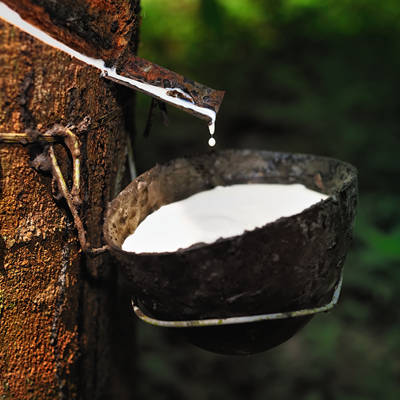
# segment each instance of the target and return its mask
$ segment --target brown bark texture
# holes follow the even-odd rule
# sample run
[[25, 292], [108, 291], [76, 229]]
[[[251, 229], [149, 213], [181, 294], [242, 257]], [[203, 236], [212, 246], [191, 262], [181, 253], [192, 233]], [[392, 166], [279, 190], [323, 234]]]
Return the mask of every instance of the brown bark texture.
[[139, 23], [139, 15], [131, 11], [137, 9], [140, 0], [59, 0], [3, 0], [7, 5], [19, 13], [23, 19], [38, 27], [74, 49], [86, 55], [104, 60], [112, 66], [118, 59], [122, 62], [124, 54], [134, 50]]
[[[129, 303], [118, 283], [119, 278], [117, 270], [107, 255], [91, 258], [82, 254], [71, 215], [63, 201], [54, 199], [51, 176], [38, 172], [31, 167], [31, 160], [42, 151], [42, 145], [0, 144], [0, 399], [117, 399], [133, 398], [129, 395], [134, 356], [133, 322], [129, 313]], [[126, 142], [126, 121], [132, 117], [124, 114], [124, 106], [132, 94], [99, 77], [99, 72], [44, 44], [6, 23], [0, 20], [0, 132], [23, 132], [30, 128], [44, 132], [55, 124], [78, 124], [87, 116], [91, 121], [88, 130], [80, 135], [82, 146], [81, 194], [83, 202], [79, 212], [87, 229], [88, 240], [94, 248], [102, 245], [101, 229], [106, 205], [115, 195], [124, 165]], [[116, 8], [108, 9], [105, 1], [38, 1], [36, 7], [38, 11], [47, 4], [68, 5], [71, 15], [78, 18], [83, 9], [96, 9], [91, 21], [98, 17], [102, 22], [113, 14]], [[63, 145], [58, 143], [55, 148], [62, 169], [71, 184], [71, 160]], [[132, 22], [137, 20], [137, 1], [111, 1], [115, 8], [120, 2], [131, 23], [130, 30], [136, 28]], [[135, 39], [135, 35], [127, 35], [124, 30], [120, 35], [121, 42]], [[117, 12], [116, 22], [121, 17]]]

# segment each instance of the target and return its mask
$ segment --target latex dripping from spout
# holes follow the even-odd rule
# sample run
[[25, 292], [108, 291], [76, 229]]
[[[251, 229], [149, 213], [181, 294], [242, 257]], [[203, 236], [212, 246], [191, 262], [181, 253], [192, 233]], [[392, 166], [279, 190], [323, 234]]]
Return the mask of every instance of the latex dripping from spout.
[[126, 48], [120, 53], [124, 57], [117, 57], [113, 67], [108, 66], [110, 62], [107, 58], [107, 50], [98, 47], [88, 39], [80, 38], [85, 42], [83, 47], [87, 49], [85, 54], [77, 49], [72, 39], [77, 33], [68, 28], [49, 23], [50, 19], [43, 8], [40, 13], [36, 13], [33, 21], [28, 7], [24, 8], [10, 0], [0, 1], [0, 18], [13, 25], [48, 45], [70, 55], [71, 57], [100, 70], [102, 77], [131, 88], [178, 108], [197, 117], [208, 121], [211, 137], [209, 141], [210, 147], [215, 145], [214, 133], [216, 116], [224, 96], [224, 91], [215, 90], [208, 87], [151, 62], [136, 56]]
[[216, 141], [214, 137], [215, 129], [215, 119], [209, 123], [209, 125], [210, 139], [209, 138], [208, 144], [210, 147], [214, 147], [216, 145]]

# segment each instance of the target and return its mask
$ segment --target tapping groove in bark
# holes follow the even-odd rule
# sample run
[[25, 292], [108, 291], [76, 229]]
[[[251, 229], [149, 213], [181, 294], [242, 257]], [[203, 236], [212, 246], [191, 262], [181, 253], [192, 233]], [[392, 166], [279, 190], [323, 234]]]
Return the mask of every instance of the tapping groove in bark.
[[111, 66], [120, 57], [122, 62], [125, 50], [129, 48], [135, 51], [137, 42], [136, 36], [139, 23], [139, 0], [65, 0], [61, 1], [47, 0], [2, 0], [10, 7], [19, 13], [23, 19], [37, 26], [42, 27], [44, 31], [55, 37], [64, 38], [63, 42], [67, 43], [76, 50], [89, 56], [105, 60]]
[[[129, 318], [129, 300], [118, 288], [118, 274], [107, 255], [87, 259], [82, 255], [71, 215], [65, 207], [55, 201], [52, 195], [51, 177], [35, 171], [31, 165], [32, 159], [42, 151], [42, 146], [0, 143], [0, 398], [33, 399], [99, 399], [106, 398], [131, 399], [134, 351], [132, 332], [134, 323]], [[102, 245], [101, 229], [105, 207], [115, 194], [115, 181], [123, 169], [126, 150], [126, 126], [120, 92], [113, 84], [99, 78], [98, 72], [43, 44], [0, 20], [0, 132], [25, 132], [30, 129], [44, 132], [57, 123], [64, 125], [77, 124], [87, 115], [96, 123], [89, 126], [88, 131], [80, 136], [82, 160], [80, 190], [83, 203], [79, 211], [87, 229], [88, 240], [95, 248]], [[123, 46], [132, 46], [138, 17], [132, 12], [137, 6], [137, 1], [121, 1], [124, 7], [115, 17], [119, 21], [121, 11], [125, 12], [131, 31], [119, 37]], [[68, 186], [72, 188], [71, 160], [63, 145], [54, 143], [54, 151]], [[105, 12], [105, 1], [81, 0], [77, 4], [88, 3], [90, 12], [97, 8], [97, 16]], [[45, 2], [18, 0], [9, 5], [25, 4], [27, 8], [34, 3], [32, 10], [39, 10]], [[47, 1], [47, 4], [68, 4], [74, 9], [74, 2]]]

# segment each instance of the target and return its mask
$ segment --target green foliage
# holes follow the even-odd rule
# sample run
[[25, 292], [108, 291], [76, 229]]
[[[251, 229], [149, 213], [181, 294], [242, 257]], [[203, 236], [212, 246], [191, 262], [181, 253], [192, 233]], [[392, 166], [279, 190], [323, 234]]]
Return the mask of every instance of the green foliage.
[[[328, 315], [315, 317], [303, 331], [287, 343], [267, 353], [245, 358], [228, 358], [207, 353], [185, 344], [172, 333], [140, 324], [139, 344], [142, 348], [140, 366], [142, 398], [161, 399], [231, 399], [368, 400], [400, 398], [400, 300], [398, 294], [400, 283], [400, 174], [399, 151], [400, 147], [398, 86], [400, 63], [400, 2], [396, 0], [261, 0], [142, 0], [143, 10], [141, 55], [212, 86], [228, 90], [217, 123], [216, 139], [220, 147], [248, 147], [321, 154], [347, 160], [359, 168], [360, 201], [352, 249], [346, 261], [343, 292], [338, 307]], [[136, 153], [139, 170], [144, 170], [169, 158], [207, 150], [207, 132], [204, 123], [182, 113], [170, 109], [170, 125], [167, 129], [157, 122], [149, 139], [137, 138]], [[146, 116], [143, 97], [139, 103], [139, 130]]]

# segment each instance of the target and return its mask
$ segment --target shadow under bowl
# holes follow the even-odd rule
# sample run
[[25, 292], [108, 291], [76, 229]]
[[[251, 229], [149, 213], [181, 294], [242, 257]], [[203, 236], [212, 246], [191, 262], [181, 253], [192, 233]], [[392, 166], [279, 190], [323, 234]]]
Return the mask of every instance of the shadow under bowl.
[[[176, 159], [164, 165], [158, 165], [137, 178], [122, 191], [109, 205], [104, 226], [104, 236], [112, 254], [119, 262], [136, 298], [150, 317], [173, 321], [236, 317], [298, 310], [319, 307], [329, 303], [340, 278], [344, 262], [351, 240], [351, 233], [357, 201], [357, 176], [355, 168], [339, 160], [311, 155], [245, 150], [227, 150], [194, 157]], [[123, 242], [147, 216], [164, 205], [184, 199], [196, 193], [218, 186], [254, 183], [304, 184], [307, 188], [327, 194], [328, 198], [291, 217], [284, 217], [241, 235], [219, 240], [211, 244], [196, 244], [188, 248], [166, 253], [132, 253], [121, 250]], [[210, 327], [181, 328], [191, 342], [205, 349], [225, 354], [249, 354], [266, 350], [289, 339], [311, 319], [310, 315], [279, 320]]]

